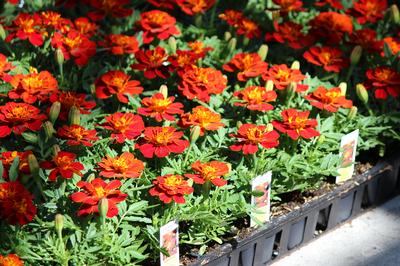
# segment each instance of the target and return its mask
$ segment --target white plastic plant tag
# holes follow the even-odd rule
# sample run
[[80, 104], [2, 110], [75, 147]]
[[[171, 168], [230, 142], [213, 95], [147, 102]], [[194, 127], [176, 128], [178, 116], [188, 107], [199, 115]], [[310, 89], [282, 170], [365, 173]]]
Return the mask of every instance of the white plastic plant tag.
[[339, 175], [336, 178], [336, 184], [341, 183], [351, 178], [353, 174], [355, 165], [354, 165], [356, 154], [357, 145], [358, 141], [359, 131], [358, 129], [342, 137], [340, 146], [340, 150], [339, 157], [343, 158], [341, 166], [338, 170]]
[[169, 256], [165, 255], [160, 252], [160, 266], [179, 266], [179, 242], [178, 223], [175, 221], [171, 221], [160, 228], [160, 247], [165, 248], [169, 255]]
[[253, 212], [251, 214], [250, 226], [252, 227], [256, 226], [260, 223], [265, 223], [263, 222], [269, 221], [270, 215], [270, 193], [272, 173], [273, 172], [269, 171], [264, 174], [257, 177], [253, 179], [252, 184], [252, 191], [258, 191], [263, 193], [260, 197], [251, 196], [251, 204], [255, 207]]

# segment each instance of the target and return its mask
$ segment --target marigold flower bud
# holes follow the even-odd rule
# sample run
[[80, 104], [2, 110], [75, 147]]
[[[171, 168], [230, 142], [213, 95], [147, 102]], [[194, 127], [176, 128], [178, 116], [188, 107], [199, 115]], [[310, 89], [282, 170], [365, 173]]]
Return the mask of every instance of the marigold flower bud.
[[60, 112], [61, 107], [61, 103], [57, 101], [53, 103], [50, 109], [49, 116], [49, 120], [54, 124], [58, 117]]
[[172, 35], [168, 40], [168, 44], [171, 49], [171, 52], [175, 54], [177, 49], [177, 45], [176, 40]]
[[350, 57], [350, 61], [352, 65], [356, 65], [359, 61], [362, 55], [362, 47], [359, 45], [358, 45], [354, 47], [351, 53]]
[[273, 21], [277, 21], [280, 17], [280, 11], [278, 10], [274, 11], [272, 11], [272, 19]]
[[317, 144], [318, 145], [322, 145], [324, 142], [326, 138], [325, 135], [321, 135], [318, 137]]
[[293, 94], [296, 90], [297, 86], [297, 83], [295, 82], [290, 82], [290, 83], [287, 87], [288, 93], [289, 95], [293, 95]]
[[237, 43], [237, 39], [236, 38], [232, 38], [228, 43], [228, 50], [231, 54], [232, 53], [235, 51]]
[[72, 106], [69, 112], [69, 123], [72, 125], [80, 125], [80, 113], [79, 109], [75, 106]]
[[194, 126], [191, 131], [190, 136], [190, 143], [193, 144], [196, 142], [200, 135], [201, 129], [199, 126]]
[[398, 6], [395, 4], [393, 4], [390, 8], [390, 15], [391, 19], [394, 23], [395, 25], [399, 25], [400, 23], [400, 14]]
[[60, 66], [64, 64], [64, 55], [61, 49], [56, 49], [55, 56], [57, 64]]
[[262, 61], [265, 61], [266, 58], [268, 53], [269, 48], [268, 45], [264, 44], [262, 45], [261, 45], [258, 51], [258, 55], [259, 55]]
[[228, 31], [227, 30], [224, 34], [224, 39], [225, 41], [229, 41], [232, 37], [232, 34]]
[[55, 157], [61, 150], [59, 146], [60, 145], [55, 144], [57, 145], [53, 145], [52, 149], [53, 147], [53, 153]]
[[163, 95], [165, 99], [168, 98], [168, 87], [165, 85], [161, 85], [159, 89], [159, 92]]
[[29, 154], [28, 157], [28, 163], [30, 171], [30, 172], [33, 176], [37, 176], [40, 168], [39, 164], [34, 154]]
[[47, 139], [50, 139], [56, 131], [55, 130], [52, 123], [50, 121], [46, 121], [43, 125], [45, 133]]
[[103, 223], [104, 223], [107, 216], [108, 208], [109, 208], [108, 204], [108, 200], [106, 198], [102, 198], [99, 202], [98, 205], [99, 215], [102, 222]]
[[266, 91], [272, 91], [274, 86], [274, 84], [272, 80], [268, 80], [266, 83], [266, 87], [265, 85], [266, 89]]
[[64, 216], [61, 214], [56, 214], [55, 219], [55, 229], [57, 234], [60, 239], [62, 239], [62, 233], [64, 222]]
[[32, 143], [34, 144], [38, 142], [38, 136], [36, 134], [29, 132], [24, 132], [23, 131], [22, 136], [27, 142]]
[[91, 183], [95, 178], [96, 177], [95, 174], [93, 174], [93, 173], [89, 175], [86, 181], [86, 182]]
[[0, 24], [0, 36], [1, 40], [3, 40], [4, 41], [6, 37], [6, 33], [3, 26]]
[[345, 96], [347, 91], [347, 83], [345, 82], [341, 82], [338, 87], [340, 88], [341, 92], [342, 95]]
[[236, 124], [237, 128], [239, 128], [244, 124], [240, 121], [239, 122], [238, 120]]
[[365, 104], [369, 103], [368, 102], [368, 93], [366, 89], [363, 84], [357, 84], [356, 87], [356, 93], [360, 100]]
[[350, 120], [355, 118], [357, 114], [358, 110], [356, 106], [355, 106], [351, 107], [351, 108], [347, 116]]
[[299, 70], [300, 68], [300, 62], [296, 60], [294, 61], [293, 62], [291, 66], [291, 69], [295, 70]]
[[273, 127], [272, 123], [269, 123], [265, 126], [267, 126], [266, 129], [269, 133], [270, 132], [273, 131], [274, 127]]

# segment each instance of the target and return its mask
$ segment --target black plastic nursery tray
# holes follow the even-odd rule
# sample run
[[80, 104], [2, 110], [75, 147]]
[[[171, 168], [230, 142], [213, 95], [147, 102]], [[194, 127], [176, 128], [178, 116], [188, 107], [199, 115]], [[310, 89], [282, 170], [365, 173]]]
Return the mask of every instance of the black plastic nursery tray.
[[364, 173], [354, 177], [325, 195], [312, 201], [303, 204], [300, 208], [289, 213], [275, 218], [264, 226], [256, 230], [249, 235], [242, 239], [236, 238], [232, 241], [223, 245], [216, 251], [210, 252], [201, 257], [195, 262], [188, 265], [193, 266], [201, 265], [216, 266], [252, 266], [267, 265], [280, 258], [295, 248], [314, 239], [322, 233], [327, 231], [342, 223], [351, 219], [363, 212], [370, 207], [378, 205], [393, 197], [399, 190], [400, 183], [399, 179], [400, 153], [398, 155], [383, 161]]

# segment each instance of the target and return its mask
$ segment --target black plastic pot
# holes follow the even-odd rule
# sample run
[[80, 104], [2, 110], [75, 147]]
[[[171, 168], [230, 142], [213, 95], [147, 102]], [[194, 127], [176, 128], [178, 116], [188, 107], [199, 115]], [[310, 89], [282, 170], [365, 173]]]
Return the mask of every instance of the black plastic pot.
[[354, 177], [320, 198], [305, 204], [300, 208], [285, 215], [273, 219], [263, 227], [256, 230], [246, 237], [242, 239], [237, 238], [230, 242], [225, 244], [217, 251], [206, 254], [190, 265], [227, 266], [253, 266], [266, 265], [288, 253], [295, 248], [313, 239], [322, 233], [333, 228], [339, 224], [351, 219], [368, 208], [382, 203], [392, 197], [399, 191], [400, 183], [399, 176], [400, 154], [385, 161], [380, 162], [376, 166], [362, 174]]

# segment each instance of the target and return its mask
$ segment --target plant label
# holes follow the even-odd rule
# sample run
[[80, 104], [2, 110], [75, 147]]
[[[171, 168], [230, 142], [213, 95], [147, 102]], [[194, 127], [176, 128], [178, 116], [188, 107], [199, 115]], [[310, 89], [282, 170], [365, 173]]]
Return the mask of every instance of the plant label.
[[[262, 175], [258, 176], [252, 180], [252, 190], [253, 194], [251, 199], [251, 203], [254, 208], [251, 214], [251, 218], [250, 225], [253, 227], [259, 224], [264, 222], [269, 221], [270, 213], [270, 194], [271, 182], [272, 172], [270, 171]], [[257, 193], [260, 195], [254, 195]]]
[[354, 170], [354, 165], [356, 154], [357, 145], [359, 133], [358, 129], [342, 137], [340, 147], [340, 151], [339, 155], [342, 159], [343, 157], [341, 166], [338, 170], [339, 175], [336, 178], [336, 183], [341, 183], [351, 178], [353, 174]]
[[165, 255], [160, 252], [160, 266], [175, 266], [179, 265], [179, 242], [178, 223], [175, 221], [171, 221], [160, 228], [160, 247], [165, 249], [168, 252], [169, 256]]

